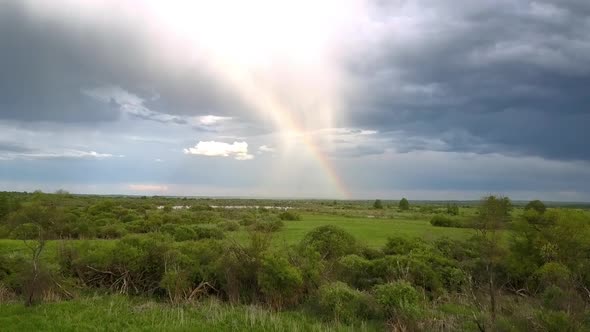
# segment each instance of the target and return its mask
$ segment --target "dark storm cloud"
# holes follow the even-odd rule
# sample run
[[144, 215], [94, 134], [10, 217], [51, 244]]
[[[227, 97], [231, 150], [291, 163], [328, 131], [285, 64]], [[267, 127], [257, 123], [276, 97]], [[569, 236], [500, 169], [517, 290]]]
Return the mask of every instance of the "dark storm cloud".
[[[410, 2], [382, 3], [376, 16], [384, 22], [393, 21], [391, 32], [370, 48], [356, 54], [350, 61], [350, 70], [356, 77], [359, 91], [349, 104], [356, 125], [377, 128], [383, 132], [402, 132], [408, 137], [423, 137], [441, 142], [434, 149], [445, 151], [490, 152], [536, 155], [550, 158], [590, 160], [590, 151], [586, 145], [590, 138], [590, 33], [590, 2], [584, 1], [529, 2], [525, 1], [477, 2], [472, 1], [445, 3], [421, 0], [416, 11], [408, 9]], [[405, 151], [433, 148], [430, 144], [406, 144]]]
[[11, 142], [4, 142], [0, 141], [0, 153], [4, 152], [15, 153], [19, 153], [28, 152], [32, 150], [28, 148], [19, 144]]
[[151, 96], [155, 90], [160, 98], [146, 99], [145, 106], [156, 112], [181, 115], [226, 114], [243, 108], [240, 101], [211, 76], [198, 68], [188, 69], [184, 63], [164, 63], [158, 51], [158, 43], [115, 15], [108, 18], [98, 18], [94, 21], [77, 20], [67, 16], [51, 15], [42, 16], [32, 12], [25, 2], [9, 1], [0, 3], [0, 120], [74, 122], [114, 121], [120, 117], [121, 112], [117, 104], [101, 102], [84, 94], [83, 90], [104, 86], [116, 85], [139, 96]]

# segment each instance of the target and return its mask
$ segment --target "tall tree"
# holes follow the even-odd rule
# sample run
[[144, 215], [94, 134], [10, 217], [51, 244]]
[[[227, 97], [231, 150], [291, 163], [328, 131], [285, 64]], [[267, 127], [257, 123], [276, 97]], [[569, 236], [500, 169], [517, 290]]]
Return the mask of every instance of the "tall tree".
[[525, 207], [525, 210], [533, 210], [539, 213], [539, 214], [543, 214], [546, 210], [546, 206], [545, 205], [542, 201], [538, 200], [532, 200], [534, 201], [530, 201]]
[[376, 199], [373, 205], [373, 207], [376, 209], [383, 209], [383, 205], [381, 200], [380, 199]]
[[510, 213], [512, 206], [510, 200], [506, 197], [487, 196], [482, 199], [479, 209], [479, 213], [475, 223], [475, 227], [478, 232], [476, 236], [478, 240], [480, 252], [480, 256], [484, 264], [490, 302], [490, 313], [493, 327], [495, 325], [497, 310], [497, 295], [496, 272], [499, 264], [505, 252], [501, 246], [501, 235], [500, 231], [510, 219]]
[[402, 211], [406, 211], [410, 209], [410, 205], [408, 200], [406, 198], [402, 198], [399, 203], [399, 209]]

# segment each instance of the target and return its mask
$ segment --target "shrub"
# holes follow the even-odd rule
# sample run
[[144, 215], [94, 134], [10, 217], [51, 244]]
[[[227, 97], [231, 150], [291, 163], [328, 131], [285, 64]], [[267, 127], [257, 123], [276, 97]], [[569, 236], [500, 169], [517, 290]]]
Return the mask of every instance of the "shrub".
[[429, 263], [414, 257], [401, 255], [387, 256], [381, 259], [374, 260], [371, 269], [371, 275], [386, 282], [393, 282], [399, 280], [407, 280], [418, 286], [420, 286], [429, 291], [437, 291], [442, 288], [441, 276], [433, 269]]
[[555, 262], [551, 262], [545, 264], [541, 267], [534, 273], [534, 277], [539, 284], [539, 286], [543, 289], [550, 286], [555, 286], [565, 288], [569, 286], [571, 282], [571, 273], [569, 269], [565, 266], [561, 264]]
[[455, 222], [454, 220], [448, 217], [441, 215], [436, 215], [432, 217], [430, 221], [431, 225], [435, 226], [444, 227], [456, 227]]
[[260, 232], [264, 232], [269, 233], [276, 232], [280, 230], [284, 227], [284, 223], [282, 220], [278, 219], [272, 219], [270, 220], [262, 221], [258, 221], [253, 224], [250, 226], [252, 230]]
[[383, 204], [381, 200], [378, 199], [374, 201], [373, 208], [375, 209], [383, 209]]
[[301, 220], [301, 216], [295, 212], [291, 211], [285, 211], [281, 213], [277, 216], [282, 220], [289, 221], [296, 221]]
[[415, 248], [415, 244], [411, 243], [409, 239], [402, 237], [397, 236], [395, 237], [389, 237], [383, 249], [383, 253], [387, 255], [409, 254], [411, 250]]
[[302, 289], [303, 281], [301, 273], [297, 268], [293, 267], [285, 257], [274, 254], [263, 257], [261, 265], [257, 275], [258, 283], [261, 291], [265, 296], [270, 305], [276, 308], [280, 308], [284, 306], [295, 302]]
[[458, 208], [457, 204], [447, 204], [446, 209], [447, 214], [455, 216], [459, 214], [459, 206]]
[[544, 203], [542, 201], [538, 200], [533, 200], [526, 204], [525, 209], [526, 210], [533, 210], [540, 214], [542, 214], [546, 211], [546, 207]]
[[330, 225], [327, 225], [318, 227], [306, 234], [300, 243], [301, 248], [309, 247], [319, 252], [322, 257], [329, 260], [336, 259], [345, 255], [353, 253], [356, 251], [357, 244], [355, 238], [350, 234], [344, 230], [336, 226]]
[[537, 318], [539, 322], [540, 326], [540, 330], [549, 332], [576, 331], [580, 331], [580, 326], [569, 314], [564, 311], [543, 310], [537, 314]]
[[219, 226], [222, 230], [232, 232], [230, 231], [235, 231], [239, 230], [240, 226], [240, 225], [238, 222], [234, 221], [227, 221], [220, 223]]
[[351, 285], [358, 288], [364, 288], [370, 285], [371, 281], [369, 271], [370, 273], [371, 262], [366, 259], [354, 254], [343, 257], [339, 259], [338, 264], [338, 274], [341, 280], [345, 281]]
[[408, 200], [406, 198], [402, 198], [399, 203], [399, 209], [402, 211], [406, 211], [410, 209], [410, 205]]
[[186, 271], [170, 270], [171, 271], [166, 271], [161, 281], [160, 282], [160, 286], [167, 291], [170, 302], [176, 304], [181, 302], [187, 299], [190, 294], [191, 288], [191, 283], [189, 279]]
[[223, 231], [218, 228], [214, 227], [209, 227], [193, 226], [193, 230], [195, 231], [196, 236], [198, 240], [209, 239], [222, 239], [225, 237]]
[[351, 288], [343, 282], [334, 282], [321, 286], [318, 292], [318, 304], [321, 312], [326, 316], [336, 321], [346, 323], [352, 323], [357, 318], [369, 318], [374, 315], [374, 306], [371, 297], [367, 294]]
[[122, 224], [109, 224], [111, 225], [106, 225], [98, 228], [97, 231], [97, 237], [107, 239], [119, 238], [127, 234], [127, 230], [125, 228]]
[[387, 316], [396, 320], [407, 323], [411, 321], [415, 321], [421, 312], [420, 302], [420, 298], [419, 294], [411, 284], [405, 281], [399, 281], [375, 286], [373, 292], [376, 302], [380, 305]]
[[243, 216], [241, 220], [239, 221], [240, 225], [245, 226], [249, 226], [255, 223], [256, 222], [256, 218], [254, 215], [250, 214]]

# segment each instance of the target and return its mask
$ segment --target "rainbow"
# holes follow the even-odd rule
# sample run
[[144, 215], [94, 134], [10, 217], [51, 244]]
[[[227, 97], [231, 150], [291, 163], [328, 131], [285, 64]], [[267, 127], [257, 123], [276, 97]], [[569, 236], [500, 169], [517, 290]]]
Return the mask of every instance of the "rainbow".
[[343, 199], [351, 199], [351, 194], [344, 182], [338, 173], [332, 162], [313, 139], [306, 131], [302, 125], [293, 117], [292, 113], [285, 109], [270, 93], [259, 87], [262, 85], [253, 80], [251, 73], [240, 66], [231, 66], [228, 62], [214, 67], [220, 69], [222, 76], [226, 78], [245, 100], [249, 102], [258, 111], [264, 116], [271, 116], [277, 126], [286, 131], [290, 131], [299, 134], [303, 138], [303, 142], [313, 157], [324, 172], [327, 177], [334, 188]]

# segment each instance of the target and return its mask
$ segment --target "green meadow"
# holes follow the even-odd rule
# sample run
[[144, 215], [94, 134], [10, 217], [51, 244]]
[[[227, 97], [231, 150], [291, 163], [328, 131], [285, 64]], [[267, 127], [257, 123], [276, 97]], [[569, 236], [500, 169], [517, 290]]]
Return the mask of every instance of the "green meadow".
[[355, 201], [200, 199], [156, 197], [112, 197], [33, 193], [0, 193], [0, 331], [452, 331], [590, 331], [590, 303], [584, 295], [590, 288], [590, 216], [586, 206], [546, 206], [543, 202], [513, 203], [508, 198], [490, 196], [476, 202]]

